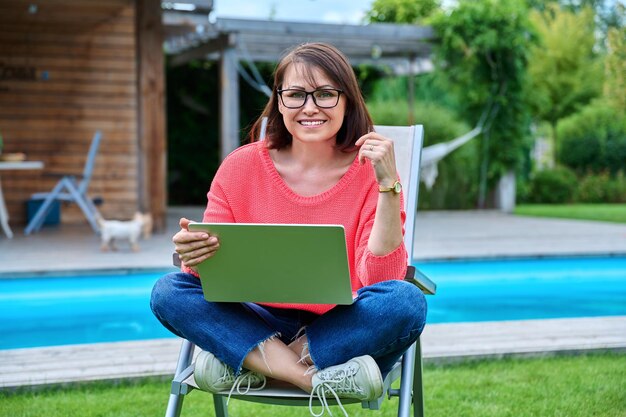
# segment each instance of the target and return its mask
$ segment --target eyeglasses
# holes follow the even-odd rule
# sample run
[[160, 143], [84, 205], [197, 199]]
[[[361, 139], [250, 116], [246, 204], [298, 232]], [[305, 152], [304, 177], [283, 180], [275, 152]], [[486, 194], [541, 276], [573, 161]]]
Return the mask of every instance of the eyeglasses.
[[340, 96], [343, 91], [339, 89], [324, 88], [309, 92], [298, 89], [278, 89], [277, 92], [284, 106], [291, 109], [299, 108], [305, 105], [307, 97], [311, 94], [313, 101], [317, 107], [326, 109], [335, 107], [338, 104]]

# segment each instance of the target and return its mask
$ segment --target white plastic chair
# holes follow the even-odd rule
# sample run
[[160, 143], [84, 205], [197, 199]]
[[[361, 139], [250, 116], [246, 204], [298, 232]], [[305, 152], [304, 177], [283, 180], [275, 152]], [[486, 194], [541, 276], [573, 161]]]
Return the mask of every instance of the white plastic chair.
[[[375, 126], [376, 131], [394, 141], [397, 168], [403, 184], [406, 214], [404, 242], [411, 262], [413, 250], [415, 219], [418, 198], [420, 163], [423, 140], [423, 126], [417, 125], [407, 127]], [[379, 409], [385, 397], [399, 397], [398, 417], [409, 417], [412, 404], [415, 417], [424, 417], [421, 346], [419, 338], [414, 345], [405, 352], [401, 360], [394, 366], [385, 379], [383, 394], [375, 400], [362, 402], [362, 407], [375, 410]], [[193, 376], [194, 367], [192, 363], [195, 345], [183, 339], [165, 417], [180, 417], [184, 396], [198, 387]], [[233, 394], [230, 398], [261, 403], [294, 406], [309, 406], [309, 394], [294, 386], [284, 383], [272, 384], [271, 379], [264, 389], [251, 391], [244, 395]], [[437, 285], [410, 265], [405, 279], [415, 284], [426, 294], [434, 294]], [[226, 401], [229, 392], [213, 394], [216, 417], [228, 417]], [[390, 386], [400, 378], [400, 389], [395, 389]], [[358, 400], [342, 399], [342, 404], [359, 402]], [[180, 265], [178, 257], [174, 254], [174, 263]], [[329, 404], [336, 404], [335, 401], [328, 400]]]
[[28, 224], [24, 231], [25, 235], [38, 231], [41, 227], [54, 201], [73, 202], [79, 206], [94, 231], [99, 234], [100, 229], [97, 223], [96, 218], [98, 211], [93, 202], [88, 196], [87, 192], [95, 163], [95, 159], [97, 154], [102, 135], [101, 131], [96, 131], [92, 140], [83, 172], [82, 176], [78, 178], [73, 175], [65, 175], [61, 178], [50, 192], [44, 192], [32, 194], [30, 199], [44, 200]]

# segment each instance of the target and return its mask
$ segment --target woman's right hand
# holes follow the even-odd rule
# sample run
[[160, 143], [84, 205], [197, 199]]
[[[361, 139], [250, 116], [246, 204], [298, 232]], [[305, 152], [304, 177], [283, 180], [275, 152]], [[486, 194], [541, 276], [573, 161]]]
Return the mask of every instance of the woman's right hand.
[[198, 264], [214, 255], [219, 248], [219, 242], [216, 236], [212, 236], [203, 231], [199, 232], [195, 232], [189, 231], [188, 226], [191, 221], [185, 218], [181, 218], [179, 222], [181, 230], [173, 236], [173, 242], [175, 245], [175, 250], [178, 254], [181, 261], [188, 267], [195, 271]]

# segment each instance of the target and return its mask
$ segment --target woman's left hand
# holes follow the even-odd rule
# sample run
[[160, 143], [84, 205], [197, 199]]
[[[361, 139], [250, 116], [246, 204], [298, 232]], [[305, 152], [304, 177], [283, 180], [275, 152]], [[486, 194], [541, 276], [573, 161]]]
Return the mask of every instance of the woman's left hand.
[[378, 184], [387, 187], [391, 186], [397, 179], [397, 172], [393, 142], [389, 139], [375, 132], [370, 132], [358, 139], [354, 145], [360, 146], [358, 157], [360, 163], [364, 163], [365, 159], [369, 159], [374, 167], [376, 178]]

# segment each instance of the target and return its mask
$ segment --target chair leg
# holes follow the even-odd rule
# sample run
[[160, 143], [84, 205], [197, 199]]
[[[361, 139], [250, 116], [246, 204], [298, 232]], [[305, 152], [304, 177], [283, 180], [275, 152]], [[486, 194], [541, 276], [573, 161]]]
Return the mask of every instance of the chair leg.
[[425, 413], [424, 408], [423, 383], [423, 372], [422, 359], [421, 342], [419, 337], [415, 344], [415, 366], [413, 376], [413, 397], [414, 417], [424, 417]]
[[170, 394], [170, 395], [165, 415], [165, 417], [179, 417], [181, 412], [184, 398], [184, 395], [180, 394]]
[[[169, 398], [167, 407], [165, 417], [179, 417], [183, 406], [184, 394], [182, 394], [177, 384], [175, 384], [176, 380], [181, 374], [192, 362], [195, 345], [183, 338], [179, 353], [179, 357], [177, 363], [174, 380], [172, 384], [172, 392]], [[173, 389], [175, 385], [177, 389]]]
[[96, 220], [96, 214], [97, 210], [93, 204], [94, 203], [89, 202], [87, 196], [80, 193], [75, 184], [74, 180], [67, 180], [67, 189], [69, 193], [73, 196], [75, 202], [80, 208], [83, 212], [87, 220], [92, 228], [96, 233], [100, 233], [100, 228]]
[[41, 227], [50, 208], [52, 203], [56, 198], [61, 191], [64, 185], [63, 179], [56, 184], [56, 185], [53, 189], [47, 196], [44, 200], [39, 208], [25, 229], [24, 234], [27, 235], [34, 231], [38, 231]]
[[228, 417], [228, 410], [226, 402], [227, 402], [226, 398], [224, 396], [220, 395], [213, 395], [214, 404], [215, 412], [216, 417]]
[[401, 387], [400, 385], [398, 412], [398, 417], [410, 417], [410, 411], [412, 400], [413, 377], [415, 356], [415, 345], [412, 345], [404, 354], [402, 360]]

